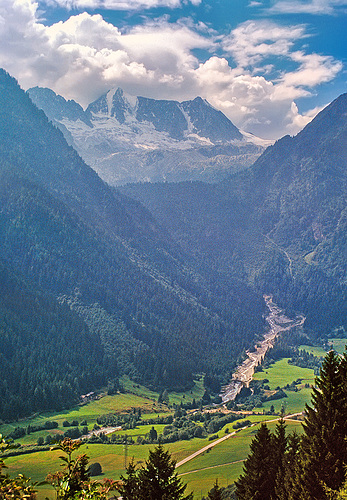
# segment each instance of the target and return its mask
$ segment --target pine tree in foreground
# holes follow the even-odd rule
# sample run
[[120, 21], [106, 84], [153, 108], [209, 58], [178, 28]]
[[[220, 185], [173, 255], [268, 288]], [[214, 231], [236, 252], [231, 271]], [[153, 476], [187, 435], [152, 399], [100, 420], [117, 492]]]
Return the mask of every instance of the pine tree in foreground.
[[244, 464], [243, 473], [236, 483], [236, 497], [240, 500], [272, 500], [275, 487], [275, 480], [276, 474], [274, 474], [275, 462], [275, 458], [273, 442], [273, 437], [265, 423], [261, 425], [255, 437], [252, 441], [250, 447], [250, 453]]
[[208, 500], [222, 500], [222, 491], [218, 484], [218, 481], [217, 478], [212, 488], [208, 493]]
[[320, 374], [316, 381], [316, 386], [312, 392], [312, 407], [306, 404], [306, 417], [303, 425], [305, 433], [302, 438], [302, 468], [301, 481], [305, 498], [312, 500], [318, 499], [323, 500], [327, 498], [326, 487], [336, 491], [340, 489], [345, 479], [345, 467], [347, 462], [346, 443], [347, 432], [346, 421], [347, 398], [346, 387], [346, 357], [341, 361], [334, 351], [329, 351], [323, 363]]
[[161, 444], [152, 451], [149, 451], [149, 458], [146, 462], [146, 466], [136, 471], [133, 460], [129, 465], [126, 477], [122, 477], [122, 484], [118, 489], [124, 500], [193, 500], [193, 494], [184, 495], [186, 487], [178, 477], [175, 471], [176, 462], [172, 460], [169, 452], [165, 451]]

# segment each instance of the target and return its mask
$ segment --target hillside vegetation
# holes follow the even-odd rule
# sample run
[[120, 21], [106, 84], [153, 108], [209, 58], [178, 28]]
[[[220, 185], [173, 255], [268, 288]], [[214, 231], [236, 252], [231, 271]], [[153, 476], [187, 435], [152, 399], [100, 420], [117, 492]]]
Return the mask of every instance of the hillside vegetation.
[[[263, 300], [241, 280], [230, 282], [185, 251], [142, 205], [107, 186], [66, 142], [63, 136], [32, 103], [13, 78], [1, 70], [0, 78], [0, 196], [1, 272], [8, 277], [0, 285], [2, 312], [1, 334], [6, 340], [2, 354], [7, 360], [0, 365], [1, 393], [0, 418], [10, 420], [41, 409], [58, 409], [76, 402], [82, 394], [107, 385], [118, 388], [118, 375], [129, 374], [136, 381], [156, 389], [185, 389], [193, 385], [193, 373], [206, 372], [209, 376], [206, 380], [219, 382], [227, 377], [243, 351], [263, 328]], [[25, 380], [23, 372], [31, 375]]]
[[121, 190], [144, 204], [187, 252], [192, 252], [202, 265], [207, 263], [229, 281], [236, 278], [248, 283], [261, 293], [273, 293], [275, 302], [287, 309], [288, 313], [300, 312], [306, 315], [305, 330], [316, 338], [334, 335], [334, 331], [346, 329], [347, 308], [346, 279], [346, 242], [347, 132], [347, 94], [343, 94], [320, 113], [295, 137], [286, 136], [268, 148], [249, 169], [213, 186], [197, 182], [183, 183], [131, 184]]

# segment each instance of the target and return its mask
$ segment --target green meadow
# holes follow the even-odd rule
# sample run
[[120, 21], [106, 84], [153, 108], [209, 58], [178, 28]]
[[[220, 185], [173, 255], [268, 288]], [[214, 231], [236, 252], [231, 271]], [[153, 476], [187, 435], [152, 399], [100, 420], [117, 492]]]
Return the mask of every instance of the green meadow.
[[345, 352], [345, 348], [347, 343], [347, 339], [345, 338], [339, 339], [341, 338], [337, 338], [335, 339], [330, 339], [329, 342], [330, 347], [340, 354], [342, 354]]
[[282, 388], [286, 385], [296, 381], [300, 380], [300, 383], [296, 385], [297, 392], [285, 389], [287, 396], [286, 398], [264, 402], [262, 407], [257, 409], [259, 411], [269, 411], [272, 405], [276, 412], [280, 412], [282, 407], [284, 407], [285, 414], [290, 414], [299, 413], [303, 411], [305, 404], [310, 402], [311, 388], [315, 381], [313, 369], [297, 367], [288, 363], [288, 357], [278, 361], [265, 370], [254, 374], [253, 379], [258, 380], [269, 379], [268, 385], [272, 391], [278, 387]]
[[148, 418], [152, 418], [161, 414], [167, 413], [168, 409], [164, 405], [160, 405], [148, 397], [129, 393], [110, 396], [106, 395], [98, 399], [84, 405], [77, 406], [68, 410], [57, 413], [53, 412], [48, 412], [35, 415], [32, 417], [8, 424], [4, 424], [0, 426], [0, 433], [5, 435], [13, 431], [17, 426], [26, 427], [29, 425], [42, 425], [48, 420], [52, 420], [58, 422], [59, 428], [52, 430], [36, 432], [25, 436], [19, 440], [23, 444], [35, 444], [39, 436], [46, 437], [48, 434], [61, 433], [66, 430], [62, 425], [65, 420], [71, 421], [76, 420], [80, 423], [81, 421], [86, 420], [88, 427], [92, 428], [99, 416], [104, 414], [128, 412], [135, 408], [141, 408], [143, 414]]
[[317, 357], [325, 357], [327, 353], [327, 352], [323, 347], [317, 346], [304, 345], [300, 345], [299, 348], [300, 350], [304, 350], [313, 355]]
[[[329, 349], [333, 349], [338, 353], [342, 355], [344, 353], [347, 342], [347, 338], [333, 338], [328, 340]], [[323, 347], [316, 346], [302, 345], [298, 348], [304, 350], [312, 354], [317, 357], [325, 357], [327, 353], [327, 349], [326, 351]]]
[[[184, 482], [188, 484], [187, 491], [194, 491], [197, 499], [201, 495], [206, 495], [213, 483], [217, 478], [220, 485], [224, 486], [236, 480], [242, 470], [242, 461], [247, 457], [249, 446], [258, 426], [258, 425], [240, 431], [227, 440], [219, 444], [178, 468], [177, 471]], [[26, 475], [30, 477], [35, 481], [43, 481], [47, 473], [58, 470], [60, 466], [59, 456], [60, 452], [56, 450], [6, 458], [6, 463], [12, 475], [25, 471]], [[103, 475], [99, 478], [106, 477], [117, 479], [125, 472], [125, 449], [123, 445], [83, 444], [79, 451], [88, 455], [91, 463], [97, 461], [102, 465]], [[177, 462], [189, 456], [198, 450], [211, 443], [208, 439], [196, 439], [189, 441], [183, 441], [165, 445]], [[154, 446], [132, 445], [127, 448], [127, 463], [133, 456], [135, 463], [139, 466], [144, 463], [148, 456], [148, 450]], [[54, 490], [49, 486], [39, 487], [39, 499], [42, 500], [46, 497], [54, 499]], [[259, 422], [272, 420], [268, 425], [273, 430], [276, 424], [274, 417], [256, 416], [248, 419]], [[290, 421], [288, 425], [288, 432], [297, 429], [299, 433], [301, 428], [300, 423]], [[218, 433], [221, 438], [225, 432], [225, 427]]]
[[[306, 402], [310, 402], [310, 387], [314, 382], [313, 370], [297, 367], [289, 364], [287, 359], [282, 359], [265, 370], [254, 375], [255, 380], [267, 379], [271, 390], [284, 386], [300, 379], [297, 392], [285, 390], [288, 397], [280, 400], [266, 402], [252, 414], [247, 414], [243, 417], [257, 425], [240, 430], [233, 436], [176, 469], [183, 481], [187, 483], [187, 491], [194, 491], [196, 500], [206, 494], [217, 478], [221, 487], [234, 482], [242, 471], [243, 460], [247, 457], [250, 443], [260, 422], [267, 421], [272, 430], [276, 424], [276, 416], [264, 415], [273, 404], [277, 413], [283, 406], [286, 414], [299, 413], [303, 411]], [[100, 414], [128, 412], [135, 408], [141, 408], [144, 419], [153, 418], [171, 411], [167, 406], [156, 403], [159, 395], [134, 383], [126, 378], [122, 384], [128, 392], [111, 396], [106, 395], [83, 406], [79, 406], [60, 413], [46, 413], [21, 422], [1, 426], [0, 431], [5, 434], [18, 425], [22, 426], [42, 424], [47, 420], [55, 420], [60, 424], [58, 429], [37, 432], [18, 440], [23, 444], [34, 444], [39, 437], [65, 430], [62, 426], [63, 420], [86, 420], [90, 429]], [[110, 444], [94, 444], [89, 443], [81, 445], [80, 452], [88, 454], [90, 463], [98, 462], [102, 465], [103, 477], [118, 479], [125, 471], [125, 459], [127, 454], [127, 462], [133, 457], [137, 465], [141, 466], [147, 458], [151, 445], [129, 445], [126, 450], [124, 445]], [[6, 463], [11, 474], [23, 473], [35, 481], [43, 481], [48, 473], [58, 470], [60, 466], [58, 457], [60, 453], [56, 451], [43, 451], [30, 454], [7, 458]], [[189, 441], [182, 441], [165, 445], [177, 463], [212, 442], [207, 439], [195, 438]], [[190, 401], [194, 398], [200, 400], [203, 390], [203, 382], [198, 380], [191, 392], [170, 394], [170, 404]], [[136, 441], [137, 437], [146, 435], [153, 425], [149, 424], [116, 433], [122, 435], [126, 434]], [[49, 486], [44, 486], [39, 488], [39, 500], [46, 498], [54, 499], [54, 490]], [[287, 423], [288, 432], [294, 430], [301, 431], [301, 422], [292, 420]], [[219, 438], [233, 431], [232, 424], [228, 424], [217, 433]], [[164, 425], [154, 424], [158, 434], [162, 433]]]

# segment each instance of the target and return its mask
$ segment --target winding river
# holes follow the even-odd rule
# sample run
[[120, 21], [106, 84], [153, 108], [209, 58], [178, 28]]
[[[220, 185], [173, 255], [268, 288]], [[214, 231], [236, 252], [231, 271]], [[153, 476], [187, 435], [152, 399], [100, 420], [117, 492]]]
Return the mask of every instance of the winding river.
[[293, 319], [288, 318], [284, 313], [273, 301], [272, 295], [264, 295], [264, 299], [269, 312], [266, 318], [269, 328], [265, 334], [262, 341], [258, 342], [252, 351], [246, 351], [247, 357], [236, 369], [229, 384], [223, 387], [221, 395], [223, 402], [233, 401], [244, 386], [248, 387], [252, 379], [255, 369], [263, 360], [266, 353], [274, 344], [276, 337], [283, 332], [299, 326], [302, 326], [305, 320], [304, 316], [300, 315]]

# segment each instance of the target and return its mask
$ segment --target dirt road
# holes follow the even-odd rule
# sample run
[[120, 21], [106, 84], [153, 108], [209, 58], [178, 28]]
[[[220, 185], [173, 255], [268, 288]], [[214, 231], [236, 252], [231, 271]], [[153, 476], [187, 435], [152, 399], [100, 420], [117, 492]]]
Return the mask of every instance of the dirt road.
[[[176, 469], [189, 461], [190, 461], [217, 445], [236, 435], [238, 433], [247, 428], [253, 427], [262, 423], [267, 423], [274, 422], [278, 421], [281, 417], [268, 420], [264, 420], [263, 422], [257, 422], [253, 423], [248, 426], [241, 428], [243, 429], [238, 429], [226, 435], [221, 438], [217, 439], [210, 444], [193, 453], [193, 454], [187, 457], [176, 464]], [[295, 413], [297, 414], [292, 414], [285, 417], [284, 416], [284, 420], [290, 420], [297, 416], [302, 415], [301, 413]], [[220, 465], [226, 465], [225, 463]]]

